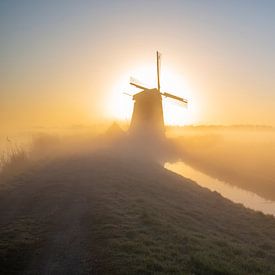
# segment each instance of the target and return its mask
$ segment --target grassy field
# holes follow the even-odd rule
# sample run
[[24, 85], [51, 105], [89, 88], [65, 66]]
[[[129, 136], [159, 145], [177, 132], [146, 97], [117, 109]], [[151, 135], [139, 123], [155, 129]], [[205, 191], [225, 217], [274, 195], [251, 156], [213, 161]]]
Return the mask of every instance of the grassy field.
[[0, 184], [0, 274], [7, 274], [275, 274], [275, 219], [232, 203], [216, 193], [200, 187], [195, 183], [166, 170], [160, 165], [107, 150], [100, 150], [88, 155], [74, 155], [36, 162]]

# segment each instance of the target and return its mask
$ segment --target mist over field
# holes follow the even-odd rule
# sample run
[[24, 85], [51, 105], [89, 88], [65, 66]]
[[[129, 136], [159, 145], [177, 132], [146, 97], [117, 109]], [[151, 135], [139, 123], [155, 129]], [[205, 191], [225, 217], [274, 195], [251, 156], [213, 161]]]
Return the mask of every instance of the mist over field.
[[[166, 135], [177, 145], [178, 155], [175, 159], [181, 160], [189, 164], [195, 168], [213, 177], [224, 181], [228, 183], [253, 192], [267, 199], [275, 200], [275, 131], [274, 127], [260, 126], [205, 126], [167, 127], [167, 131]], [[112, 125], [107, 123], [105, 124], [98, 124], [97, 127], [89, 126], [84, 127], [80, 126], [67, 128], [41, 129], [30, 130], [13, 136], [4, 136], [0, 137], [0, 147], [2, 151], [7, 153], [14, 147], [18, 147], [27, 151], [32, 150], [32, 156], [36, 155], [36, 157], [51, 156], [62, 154], [88, 152], [101, 146], [106, 146], [105, 141], [101, 140], [101, 135]], [[127, 146], [121, 148], [121, 155], [127, 151]], [[121, 122], [121, 128], [126, 130], [128, 126]]]

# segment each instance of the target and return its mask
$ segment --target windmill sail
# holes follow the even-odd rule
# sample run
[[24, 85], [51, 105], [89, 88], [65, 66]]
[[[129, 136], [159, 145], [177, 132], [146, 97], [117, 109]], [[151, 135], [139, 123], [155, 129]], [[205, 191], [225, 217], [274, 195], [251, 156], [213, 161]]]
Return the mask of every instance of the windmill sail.
[[141, 82], [136, 79], [132, 77], [130, 77], [130, 85], [132, 85], [136, 87], [137, 88], [145, 90], [149, 88], [147, 88], [145, 87]]
[[160, 61], [161, 55], [157, 50], [157, 88], [160, 93]]
[[165, 92], [160, 94], [166, 97], [174, 99], [180, 101], [184, 103], [187, 103], [187, 100], [181, 97], [176, 96], [172, 94]]

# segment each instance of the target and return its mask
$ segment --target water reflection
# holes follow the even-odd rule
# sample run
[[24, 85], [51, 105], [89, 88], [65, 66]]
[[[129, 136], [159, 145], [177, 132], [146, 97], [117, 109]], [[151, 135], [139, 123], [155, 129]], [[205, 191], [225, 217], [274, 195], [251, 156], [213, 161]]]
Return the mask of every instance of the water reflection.
[[275, 201], [270, 201], [263, 198], [259, 196], [252, 192], [247, 191], [231, 185], [202, 173], [191, 167], [187, 165], [183, 162], [177, 162], [175, 163], [166, 163], [165, 168], [183, 176], [191, 179], [199, 184], [200, 186], [208, 188], [212, 191], [216, 191], [225, 197], [236, 203], [241, 203], [245, 206], [252, 209], [256, 210], [261, 211], [266, 214], [271, 214], [275, 216]]

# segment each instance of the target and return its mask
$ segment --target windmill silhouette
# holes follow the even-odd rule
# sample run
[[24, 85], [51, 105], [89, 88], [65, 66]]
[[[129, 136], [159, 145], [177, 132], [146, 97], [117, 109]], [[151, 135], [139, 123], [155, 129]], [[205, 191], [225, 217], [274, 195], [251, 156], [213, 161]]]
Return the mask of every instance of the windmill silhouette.
[[137, 93], [132, 96], [132, 98], [135, 102], [130, 126], [129, 131], [130, 135], [135, 136], [141, 136], [139, 135], [150, 137], [154, 139], [157, 137], [164, 137], [165, 135], [164, 119], [163, 114], [162, 97], [170, 98], [176, 100], [185, 104], [187, 104], [187, 100], [183, 98], [174, 95], [166, 92], [162, 92], [160, 86], [160, 54], [157, 50], [156, 54], [157, 62], [157, 88], [148, 88], [143, 86], [138, 83], [133, 79], [130, 79], [130, 84], [143, 91]]

